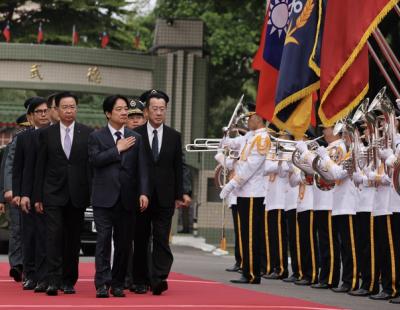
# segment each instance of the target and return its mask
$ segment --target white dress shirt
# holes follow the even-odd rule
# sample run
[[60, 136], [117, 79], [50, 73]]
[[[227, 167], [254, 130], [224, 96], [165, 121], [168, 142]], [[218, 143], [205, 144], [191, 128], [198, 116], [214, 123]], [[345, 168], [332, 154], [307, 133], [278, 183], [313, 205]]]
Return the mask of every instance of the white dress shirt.
[[[67, 126], [65, 126], [61, 121], [60, 124], [60, 128], [61, 142], [63, 150], [64, 148], [64, 142], [66, 134], [66, 130]], [[73, 122], [68, 128], [70, 129], [69, 134], [71, 142], [71, 147], [73, 143], [74, 129], [75, 122]]]
[[117, 130], [114, 128], [108, 123], [108, 127], [110, 131], [115, 143], [116, 143], [117, 137], [117, 135], [115, 134], [117, 131], [121, 132], [121, 139], [124, 138], [124, 131], [125, 127], [123, 126], [121, 129]]
[[162, 144], [163, 132], [163, 124], [157, 128], [152, 127], [150, 123], [151, 122], [147, 122], [147, 129], [149, 141], [150, 147], [152, 147], [153, 138], [154, 136], [153, 131], [156, 130], [157, 130], [158, 144], [158, 153], [160, 153]]

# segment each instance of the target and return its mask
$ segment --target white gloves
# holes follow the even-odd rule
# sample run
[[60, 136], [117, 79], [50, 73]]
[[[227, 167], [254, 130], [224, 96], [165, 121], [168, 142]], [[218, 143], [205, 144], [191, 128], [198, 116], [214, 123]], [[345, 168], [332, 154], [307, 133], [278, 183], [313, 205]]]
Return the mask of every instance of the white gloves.
[[329, 154], [326, 148], [322, 146], [320, 146], [316, 151], [317, 154], [323, 159], [329, 158]]
[[389, 156], [385, 161], [385, 165], [388, 167], [393, 167], [395, 162], [396, 162], [397, 158], [393, 153], [392, 151], [392, 155]]
[[288, 175], [290, 168], [287, 162], [288, 161], [283, 161], [279, 167], [278, 170], [279, 177], [285, 178]]
[[296, 149], [301, 153], [303, 153], [307, 151], [308, 149], [307, 144], [303, 141], [298, 141], [296, 145]]
[[234, 179], [231, 180], [231, 181], [227, 183], [221, 191], [219, 196], [220, 196], [221, 199], [225, 199], [235, 188], [239, 186], [239, 183]]
[[270, 174], [277, 173], [278, 171], [278, 161], [267, 160], [265, 161], [264, 170], [264, 175], [268, 175]]
[[215, 158], [215, 159], [219, 164], [224, 165], [225, 157], [223, 153], [223, 152], [220, 151], [218, 152], [217, 153], [214, 158]]
[[368, 184], [368, 179], [366, 175], [364, 175], [361, 171], [357, 171], [353, 173], [353, 180], [355, 184], [355, 185], [359, 186], [357, 185], [364, 184], [362, 185]]
[[383, 186], [389, 186], [391, 184], [391, 180], [385, 173], [381, 179], [380, 185], [381, 184]]
[[388, 149], [385, 149], [379, 150], [379, 156], [384, 160], [388, 159], [392, 154], [393, 156], [393, 151], [394, 150], [386, 148]]

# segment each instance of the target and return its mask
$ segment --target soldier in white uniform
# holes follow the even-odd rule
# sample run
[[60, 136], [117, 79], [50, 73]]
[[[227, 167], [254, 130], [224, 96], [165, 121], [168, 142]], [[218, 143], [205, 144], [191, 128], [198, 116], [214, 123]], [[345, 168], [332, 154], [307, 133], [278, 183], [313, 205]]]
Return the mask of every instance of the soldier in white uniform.
[[[362, 297], [377, 293], [377, 287], [374, 287], [375, 283], [375, 273], [372, 272], [372, 265], [375, 261], [374, 238], [374, 229], [372, 213], [374, 203], [376, 190], [373, 183], [369, 182], [365, 171], [357, 169], [353, 174], [353, 180], [359, 192], [359, 202], [356, 207], [355, 226], [358, 264], [361, 275], [362, 282], [358, 290], [350, 291], [349, 294], [353, 296], [358, 296]], [[368, 152], [368, 147], [364, 147], [364, 145], [360, 145], [359, 148], [362, 154]], [[368, 129], [365, 129], [364, 134], [368, 137]]]
[[288, 262], [285, 211], [285, 195], [282, 194], [282, 189], [286, 187], [288, 182], [288, 178], [279, 177], [279, 172], [282, 171], [282, 161], [267, 160], [265, 164], [265, 170], [264, 172], [267, 176], [267, 193], [265, 198], [266, 214], [266, 223], [269, 249], [267, 249], [267, 253], [269, 253], [269, 266], [267, 266], [267, 273], [263, 278], [276, 280], [286, 278], [288, 275]]
[[[233, 223], [234, 228], [235, 252], [235, 262], [233, 266], [225, 269], [226, 271], [231, 272], [237, 272], [241, 270], [241, 266], [242, 262], [241, 255], [242, 257], [241, 248], [242, 248], [238, 233], [239, 229], [238, 224], [239, 217], [237, 209], [237, 198], [234, 191], [228, 195], [227, 200], [228, 208], [230, 208], [232, 213]], [[221, 150], [216, 154], [215, 158], [218, 163], [223, 166], [226, 165], [226, 169], [234, 173], [236, 160], [230, 157], [225, 158], [225, 156]], [[234, 150], [238, 150], [240, 154], [240, 152], [244, 145], [245, 141], [244, 136], [239, 136], [230, 140], [231, 145], [238, 148]]]
[[248, 126], [250, 131], [246, 136], [246, 144], [242, 150], [240, 158], [236, 165], [235, 176], [226, 185], [223, 189], [220, 194], [221, 199], [225, 199], [234, 190], [237, 196], [237, 204], [240, 221], [240, 238], [242, 242], [242, 278], [230, 281], [234, 283], [242, 283], [259, 284], [261, 279], [260, 274], [260, 252], [263, 229], [264, 207], [263, 203], [265, 195], [264, 182], [263, 167], [270, 144], [270, 139], [264, 122], [262, 118], [254, 112], [249, 112]]
[[[296, 212], [299, 189], [298, 185], [293, 184], [293, 186], [288, 182], [285, 188], [285, 214], [287, 230], [287, 237], [290, 255], [291, 261], [291, 266], [292, 274], [288, 277], [282, 280], [285, 282], [294, 282], [300, 278], [300, 273], [297, 255], [297, 217]], [[291, 162], [288, 162], [288, 176], [287, 174], [288, 181], [295, 173], [295, 168]]]
[[[340, 262], [337, 253], [335, 256], [335, 249], [337, 249], [337, 237], [333, 234], [332, 221], [332, 214], [333, 190], [321, 190], [313, 181], [313, 199], [314, 221], [317, 237], [319, 263], [320, 269], [319, 267], [318, 283], [312, 284], [311, 287], [317, 289], [326, 289], [338, 286], [340, 267]], [[303, 141], [297, 143], [297, 148], [301, 154], [301, 160], [306, 161], [310, 167], [316, 155], [316, 154], [308, 150], [307, 144]], [[328, 146], [328, 152], [332, 147]], [[337, 269], [337, 273], [333, 271]]]
[[296, 231], [296, 250], [299, 269], [299, 279], [294, 282], [297, 285], [310, 285], [316, 283], [318, 275], [316, 237], [314, 224], [313, 201], [313, 186], [305, 184], [302, 179], [301, 172], [297, 167], [294, 171], [290, 178], [290, 185], [298, 188], [297, 208]]
[[[342, 275], [342, 285], [339, 287], [333, 287], [332, 290], [339, 293], [358, 289], [358, 273], [357, 258], [354, 227], [354, 216], [356, 213], [356, 205], [358, 202], [358, 193], [354, 184], [347, 171], [340, 166], [341, 162], [348, 159], [350, 155], [347, 151], [345, 141], [338, 136], [333, 135], [333, 127], [326, 127], [323, 131], [325, 139], [332, 142], [328, 146], [336, 149], [336, 156], [338, 160], [338, 164], [330, 158], [327, 148], [321, 147], [317, 150], [317, 154], [322, 158], [322, 169], [326, 170], [330, 176], [330, 179], [336, 181], [336, 185], [333, 191], [333, 198], [332, 219], [333, 233], [338, 235], [338, 240], [341, 242], [339, 247], [334, 241], [334, 262], [337, 258], [337, 253], [340, 253], [343, 268]], [[340, 271], [334, 268], [334, 273], [333, 277], [337, 277]]]
[[[374, 217], [375, 247], [375, 254], [376, 258], [375, 269], [375, 278], [380, 276], [381, 280], [382, 290], [379, 294], [371, 295], [370, 298], [376, 300], [387, 300], [397, 296], [399, 288], [398, 284], [399, 280], [398, 254], [399, 250], [398, 239], [399, 230], [397, 221], [399, 209], [399, 200], [398, 195], [395, 191], [391, 183], [391, 179], [385, 174], [384, 167], [392, 168], [397, 157], [392, 150], [387, 149], [380, 152], [383, 161], [377, 173], [369, 172], [369, 179], [377, 185], [376, 192], [377, 190], [374, 208], [372, 213]], [[397, 147], [396, 154], [400, 150], [399, 143], [398, 134], [395, 141]], [[389, 302], [396, 303], [400, 303], [399, 298], [394, 298]]]

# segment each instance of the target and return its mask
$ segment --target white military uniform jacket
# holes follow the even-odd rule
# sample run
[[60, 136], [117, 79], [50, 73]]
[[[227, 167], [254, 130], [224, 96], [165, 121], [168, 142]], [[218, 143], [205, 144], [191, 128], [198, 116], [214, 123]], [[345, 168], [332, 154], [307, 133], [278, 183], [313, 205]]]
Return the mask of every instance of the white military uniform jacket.
[[266, 128], [262, 128], [257, 130], [248, 132], [244, 137], [245, 141], [244, 146], [240, 153], [240, 159], [236, 162], [234, 179], [240, 185], [233, 191], [237, 197], [259, 197], [257, 198], [265, 197], [264, 169], [263, 168], [268, 150], [271, 142]]
[[[356, 215], [356, 206], [359, 201], [359, 193], [354, 183], [342, 167], [336, 164], [333, 160], [330, 159], [322, 163], [324, 167], [330, 175], [330, 179], [336, 180], [336, 185], [333, 190], [333, 195], [332, 216], [339, 215]], [[346, 157], [347, 153], [347, 149], [345, 144], [343, 140], [339, 139], [329, 144], [328, 148], [335, 147], [338, 149], [338, 152], [342, 152]]]
[[[332, 210], [333, 196], [333, 190], [327, 191], [323, 191], [318, 188], [315, 184], [315, 181], [313, 187], [312, 185], [313, 191], [313, 208], [315, 211], [328, 210]], [[308, 150], [306, 152], [302, 153], [301, 159], [307, 162], [309, 166], [312, 166], [312, 163], [316, 156], [316, 154]], [[327, 148], [329, 152], [330, 146], [327, 147]]]
[[301, 174], [301, 170], [296, 167], [293, 167], [293, 172], [290, 177], [290, 185], [293, 187], [298, 189], [297, 194], [297, 213], [304, 212], [304, 211], [313, 210], [314, 198], [313, 190], [313, 186], [309, 185], [305, 185], [302, 181]]

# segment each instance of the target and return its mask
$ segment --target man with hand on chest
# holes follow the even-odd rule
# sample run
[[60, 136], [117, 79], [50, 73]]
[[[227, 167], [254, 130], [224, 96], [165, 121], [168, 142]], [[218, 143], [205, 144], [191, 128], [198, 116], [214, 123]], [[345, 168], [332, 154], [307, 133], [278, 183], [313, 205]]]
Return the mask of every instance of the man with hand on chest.
[[[96, 273], [95, 277], [96, 297], [101, 298], [109, 298], [109, 290], [114, 297], [126, 297], [123, 291], [131, 240], [134, 227], [137, 208], [143, 211], [147, 208], [149, 195], [148, 182], [148, 174], [142, 137], [137, 133], [125, 127], [128, 116], [128, 99], [119, 95], [113, 95], [106, 98], [103, 103], [103, 110], [108, 120], [108, 125], [91, 134], [89, 138], [89, 159], [93, 169], [92, 192], [91, 200], [97, 233], [97, 238], [95, 259]], [[112, 270], [110, 265], [111, 253], [111, 240], [113, 236], [115, 250]]]

